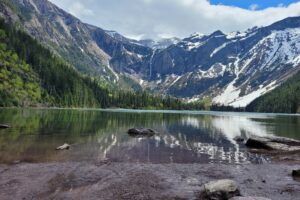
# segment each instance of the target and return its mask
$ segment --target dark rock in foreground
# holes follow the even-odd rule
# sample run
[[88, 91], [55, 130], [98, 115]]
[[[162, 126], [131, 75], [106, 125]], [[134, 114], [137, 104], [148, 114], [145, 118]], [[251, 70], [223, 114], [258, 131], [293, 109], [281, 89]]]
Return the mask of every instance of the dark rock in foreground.
[[300, 169], [296, 170], [294, 170], [292, 171], [292, 175], [293, 177], [297, 177], [300, 178]]
[[135, 137], [150, 137], [156, 134], [157, 132], [151, 129], [146, 128], [136, 129], [138, 128], [133, 128], [128, 130], [128, 134]]
[[5, 129], [10, 128], [10, 126], [5, 124], [0, 124], [0, 129]]
[[227, 179], [225, 179], [223, 180], [213, 181], [208, 183], [204, 185], [204, 188], [200, 195], [200, 199], [209, 200], [226, 200], [236, 196], [240, 196], [240, 192], [237, 184], [235, 181]]
[[300, 151], [300, 141], [298, 140], [291, 139], [282, 137], [263, 137], [251, 136], [246, 142], [246, 146], [250, 148], [264, 149], [268, 150], [287, 151]]

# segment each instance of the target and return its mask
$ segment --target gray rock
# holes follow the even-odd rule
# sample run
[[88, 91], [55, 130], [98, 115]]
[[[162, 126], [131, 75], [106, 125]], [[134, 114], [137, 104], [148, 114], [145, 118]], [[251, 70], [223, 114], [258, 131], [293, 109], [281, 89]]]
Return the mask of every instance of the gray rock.
[[269, 150], [288, 151], [299, 151], [300, 149], [300, 141], [292, 139], [280, 137], [263, 137], [251, 136], [246, 142], [246, 146], [250, 148], [265, 149]]
[[262, 197], [258, 197], [251, 196], [247, 197], [234, 197], [229, 200], [272, 200], [267, 198]]
[[10, 128], [10, 126], [5, 124], [0, 124], [0, 129], [5, 129]]
[[156, 134], [157, 132], [151, 129], [146, 128], [136, 129], [138, 128], [133, 128], [128, 130], [128, 134], [134, 137], [150, 137]]
[[65, 144], [56, 148], [56, 150], [66, 150], [70, 149], [70, 145], [65, 143]]
[[226, 200], [236, 196], [240, 196], [240, 192], [237, 184], [235, 181], [227, 179], [222, 180], [214, 181], [208, 183], [204, 185], [204, 189], [203, 190], [200, 194], [200, 199], [211, 200]]

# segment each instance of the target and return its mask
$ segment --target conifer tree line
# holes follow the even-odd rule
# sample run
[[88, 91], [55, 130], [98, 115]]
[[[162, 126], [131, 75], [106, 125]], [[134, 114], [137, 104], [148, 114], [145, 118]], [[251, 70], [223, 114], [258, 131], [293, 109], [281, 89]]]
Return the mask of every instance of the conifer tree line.
[[90, 107], [107, 108], [111, 107], [130, 108], [165, 109], [203, 109], [202, 103], [195, 103], [187, 104], [178, 99], [167, 96], [156, 95], [145, 92], [141, 92], [114, 90], [104, 85], [96, 78], [92, 78], [81, 74], [70, 65], [65, 62], [30, 36], [24, 32], [16, 29], [13, 25], [7, 23], [1, 19], [0, 22], [0, 107], [19, 106], [35, 106], [39, 105], [46, 106], [69, 107]]
[[281, 113], [300, 113], [300, 72], [297, 73], [297, 74], [292, 77], [280, 86], [272, 91], [258, 98], [251, 103], [246, 107], [246, 111], [253, 112], [258, 112]]

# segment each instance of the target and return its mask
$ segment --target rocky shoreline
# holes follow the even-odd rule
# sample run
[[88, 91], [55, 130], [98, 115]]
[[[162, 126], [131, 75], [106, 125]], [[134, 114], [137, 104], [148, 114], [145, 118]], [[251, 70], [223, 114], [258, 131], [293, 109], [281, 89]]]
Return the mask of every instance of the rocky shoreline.
[[235, 181], [238, 185], [242, 196], [258, 196], [268, 198], [274, 200], [288, 200], [300, 198], [300, 182], [293, 178], [292, 171], [300, 168], [300, 164], [251, 164], [236, 165], [214, 164], [157, 164], [121, 163], [106, 161], [89, 163], [85, 162], [39, 163], [32, 164], [28, 163], [23, 163], [12, 165], [0, 165], [0, 199], [4, 200], [17, 199], [129, 199], [201, 199], [200, 194], [204, 184], [221, 179], [229, 179]]
[[[115, 162], [109, 160], [93, 162], [74, 162], [22, 163], [17, 162], [10, 165], [0, 165], [0, 200], [27, 199], [98, 199], [111, 200], [126, 199], [130, 200], [151, 199], [174, 199], [227, 200], [225, 199], [240, 200], [293, 200], [300, 197], [300, 153], [299, 149], [300, 141], [281, 137], [251, 137], [246, 139], [236, 138], [238, 142], [248, 147], [250, 151], [259, 154], [265, 154], [272, 159], [272, 163], [254, 164], [183, 164], [176, 163], [164, 164]], [[135, 137], [150, 137], [157, 132], [150, 129], [131, 129], [127, 132]], [[71, 148], [67, 143], [56, 149], [62, 150]]]

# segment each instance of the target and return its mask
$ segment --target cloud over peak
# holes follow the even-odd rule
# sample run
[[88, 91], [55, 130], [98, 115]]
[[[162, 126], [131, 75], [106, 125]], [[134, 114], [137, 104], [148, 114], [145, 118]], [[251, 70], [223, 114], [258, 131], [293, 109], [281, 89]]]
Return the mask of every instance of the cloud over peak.
[[127, 36], [132, 37], [157, 38], [162, 35], [174, 36], [183, 38], [194, 32], [199, 32], [207, 34], [219, 30], [225, 32], [238, 31], [242, 31], [255, 26], [265, 26], [290, 16], [300, 16], [300, 1], [287, 6], [279, 5], [276, 7], [272, 7], [261, 10], [257, 10], [257, 5], [252, 5], [249, 9], [245, 9], [233, 6], [217, 5], [213, 5], [207, 0], [124, 0], [120, 1], [102, 0], [49, 0], [79, 18], [85, 22], [110, 30], [115, 30]]

